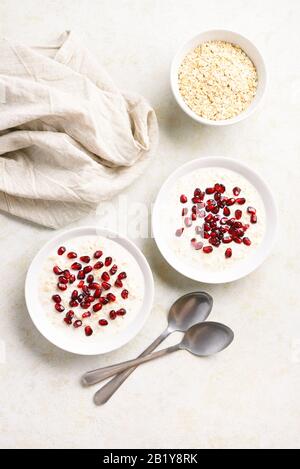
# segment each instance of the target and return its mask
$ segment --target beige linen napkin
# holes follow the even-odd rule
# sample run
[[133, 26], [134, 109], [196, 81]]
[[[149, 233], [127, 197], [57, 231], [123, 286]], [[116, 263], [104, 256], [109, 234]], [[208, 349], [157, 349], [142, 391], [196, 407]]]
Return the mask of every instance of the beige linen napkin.
[[0, 209], [43, 225], [55, 228], [76, 220], [96, 208], [100, 201], [113, 197], [145, 172], [146, 166], [157, 145], [158, 137], [157, 121], [154, 111], [141, 96], [121, 93], [114, 85], [98, 62], [72, 33], [66, 32], [59, 38], [58, 47], [33, 49], [7, 40], [0, 40]]

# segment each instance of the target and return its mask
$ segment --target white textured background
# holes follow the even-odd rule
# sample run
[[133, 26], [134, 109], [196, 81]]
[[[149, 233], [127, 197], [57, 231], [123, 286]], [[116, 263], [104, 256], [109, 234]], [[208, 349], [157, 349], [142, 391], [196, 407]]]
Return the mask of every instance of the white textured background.
[[[58, 0], [0, 0], [0, 34], [30, 44], [42, 43], [55, 37], [66, 29], [72, 29], [81, 34], [120, 87], [144, 94], [154, 106], [158, 115], [161, 133], [160, 149], [146, 177], [133, 185], [128, 192], [133, 201], [143, 201], [150, 205], [163, 181], [177, 166], [188, 160], [206, 155], [233, 156], [250, 165], [261, 173], [271, 185], [278, 202], [280, 214], [280, 230], [277, 244], [272, 255], [260, 269], [245, 279], [225, 286], [201, 286], [214, 296], [215, 306], [212, 318], [227, 323], [236, 331], [236, 342], [222, 355], [204, 362], [183, 352], [139, 368], [105, 407], [97, 408], [92, 403], [93, 390], [82, 389], [78, 383], [80, 373], [94, 367], [133, 357], [164, 328], [167, 308], [179, 294], [199, 288], [197, 284], [179, 276], [164, 263], [152, 240], [137, 240], [153, 268], [156, 284], [156, 296], [153, 312], [145, 328], [133, 342], [119, 351], [101, 358], [81, 358], [64, 353], [47, 343], [32, 326], [24, 306], [23, 286], [27, 268], [34, 254], [53, 233], [48, 230], [0, 214], [1, 277], [0, 348], [0, 446], [7, 448], [21, 447], [170, 448], [200, 447], [205, 448], [257, 448], [300, 447], [300, 320], [299, 297], [299, 116], [300, 85], [299, 80], [299, 39], [300, 3], [296, 0]], [[215, 129], [199, 127], [178, 110], [172, 98], [168, 81], [170, 61], [180, 43], [194, 33], [213, 27], [223, 27], [243, 33], [256, 42], [266, 59], [270, 78], [268, 92], [261, 110], [248, 120], [233, 127]]]

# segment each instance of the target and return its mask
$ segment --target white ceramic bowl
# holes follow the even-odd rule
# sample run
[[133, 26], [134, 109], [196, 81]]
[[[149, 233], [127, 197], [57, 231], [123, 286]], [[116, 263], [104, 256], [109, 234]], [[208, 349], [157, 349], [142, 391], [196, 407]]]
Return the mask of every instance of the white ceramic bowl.
[[[171, 89], [178, 104], [186, 114], [199, 123], [214, 126], [224, 126], [233, 124], [243, 120], [252, 114], [257, 108], [262, 99], [266, 89], [267, 77], [265, 64], [261, 54], [253, 43], [248, 39], [238, 33], [227, 30], [211, 30], [202, 32], [188, 40], [179, 50], [175, 56], [172, 63], [170, 79], [171, 83]], [[178, 70], [183, 60], [187, 54], [201, 43], [214, 40], [220, 40], [232, 43], [241, 47], [255, 65], [258, 76], [258, 85], [256, 95], [248, 108], [240, 114], [232, 118], [225, 120], [214, 121], [199, 116], [189, 108], [180, 94], [178, 82]]]
[[[126, 344], [138, 334], [150, 313], [152, 307], [154, 294], [154, 284], [151, 270], [146, 259], [139, 249], [128, 239], [113, 232], [105, 229], [100, 229], [96, 227], [80, 227], [63, 232], [48, 242], [38, 253], [30, 265], [27, 275], [25, 287], [25, 295], [27, 307], [32, 320], [35, 325], [42, 335], [52, 343], [58, 347], [66, 351], [81, 355], [96, 355], [106, 353], [114, 350]], [[144, 279], [145, 293], [142, 305], [134, 320], [118, 333], [113, 335], [110, 340], [96, 342], [78, 341], [74, 334], [69, 334], [65, 330], [50, 322], [43, 310], [39, 296], [39, 281], [41, 270], [50, 253], [57, 247], [61, 245], [68, 240], [87, 235], [97, 235], [109, 238], [123, 247], [134, 257], [140, 268]]]
[[[269, 254], [273, 246], [275, 240], [277, 223], [277, 211], [274, 199], [270, 190], [262, 178], [250, 168], [243, 164], [235, 160], [222, 157], [206, 157], [189, 162], [177, 169], [166, 181], [160, 190], [155, 203], [153, 211], [152, 222], [153, 233], [158, 247], [161, 253], [166, 260], [176, 271], [189, 278], [203, 283], [216, 284], [231, 282], [241, 278], [247, 275], [259, 267]], [[196, 267], [176, 256], [169, 245], [166, 234], [168, 227], [164, 223], [165, 203], [174, 185], [179, 178], [196, 170], [211, 167], [225, 168], [240, 174], [250, 182], [256, 189], [260, 195], [265, 208], [266, 218], [266, 230], [262, 241], [256, 249], [244, 259], [233, 264], [230, 268], [216, 272], [210, 271], [200, 264]]]

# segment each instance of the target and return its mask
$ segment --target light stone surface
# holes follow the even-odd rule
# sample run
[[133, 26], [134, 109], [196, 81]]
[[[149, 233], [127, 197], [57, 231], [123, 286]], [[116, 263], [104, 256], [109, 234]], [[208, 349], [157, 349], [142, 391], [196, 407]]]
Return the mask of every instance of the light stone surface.
[[[0, 447], [9, 448], [194, 448], [300, 448], [300, 327], [299, 292], [299, 107], [300, 89], [298, 60], [300, 7], [298, 0], [254, 0], [247, 2], [240, 0], [85, 0], [0, 0], [0, 34], [29, 44], [44, 43], [68, 28], [80, 33], [121, 88], [143, 93], [155, 107], [159, 120], [161, 136], [159, 151], [148, 172], [126, 192], [131, 201], [151, 205], [160, 187], [170, 172], [186, 161], [206, 155], [222, 155], [239, 159], [261, 173], [270, 184], [277, 198], [280, 216], [280, 227], [277, 244], [270, 258], [256, 271], [243, 280], [223, 286], [200, 285], [180, 276], [165, 263], [151, 239], [136, 239], [149, 261], [155, 275], [156, 295], [152, 315], [138, 337], [119, 351], [100, 357], [78, 357], [62, 352], [44, 340], [32, 325], [24, 304], [24, 279], [32, 257], [54, 232], [0, 214], [1, 276], [2, 281], [0, 327]], [[181, 112], [172, 98], [169, 83], [169, 63], [181, 42], [195, 33], [214, 27], [232, 29], [254, 39], [266, 59], [270, 83], [261, 109], [249, 119], [228, 128], [200, 127]], [[135, 372], [106, 406], [96, 409], [91, 398], [96, 389], [83, 389], [79, 384], [79, 376], [88, 369], [135, 357], [165, 326], [167, 309], [177, 296], [196, 289], [204, 289], [213, 295], [215, 304], [211, 318], [224, 322], [234, 329], [237, 338], [231, 348], [218, 357], [202, 360], [182, 352], [143, 366]], [[98, 217], [89, 217], [80, 224], [96, 222], [110, 226], [112, 218], [99, 211]], [[126, 200], [122, 197], [111, 203], [124, 215], [122, 205]], [[135, 214], [132, 208], [128, 221], [134, 225]]]

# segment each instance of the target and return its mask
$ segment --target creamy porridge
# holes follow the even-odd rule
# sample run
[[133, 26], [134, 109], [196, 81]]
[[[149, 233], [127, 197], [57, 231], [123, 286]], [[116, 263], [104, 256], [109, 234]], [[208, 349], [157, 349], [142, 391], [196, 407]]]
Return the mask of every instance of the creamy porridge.
[[212, 167], [197, 170], [181, 177], [170, 191], [164, 210], [163, 216], [165, 237], [170, 249], [176, 254], [177, 258], [196, 267], [200, 265], [211, 271], [219, 271], [229, 267], [253, 253], [260, 244], [264, 236], [265, 230], [265, 212], [263, 203], [259, 194], [253, 185], [240, 174], [224, 168]]
[[143, 302], [144, 290], [144, 282], [142, 273], [136, 261], [128, 251], [115, 241], [99, 236], [82, 236], [66, 242], [63, 246], [57, 246], [56, 250], [50, 254], [43, 267], [41, 282], [40, 298], [45, 312], [52, 323], [65, 330], [66, 334], [76, 334], [79, 340], [103, 340], [125, 328], [134, 320]]

